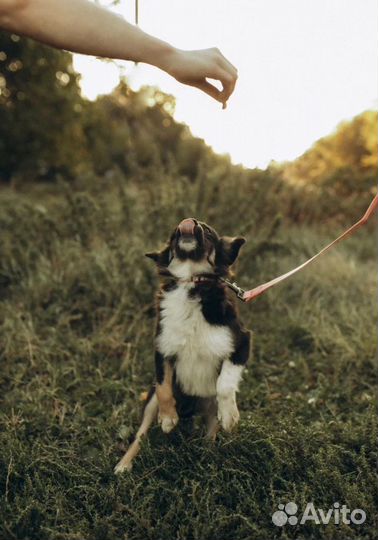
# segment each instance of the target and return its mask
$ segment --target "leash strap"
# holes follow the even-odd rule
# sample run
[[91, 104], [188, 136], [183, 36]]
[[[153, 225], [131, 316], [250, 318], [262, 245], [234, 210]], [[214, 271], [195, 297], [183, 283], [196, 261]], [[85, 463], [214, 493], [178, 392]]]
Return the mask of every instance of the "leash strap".
[[311, 258], [302, 264], [286, 273], [275, 278], [248, 291], [244, 292], [242, 298], [245, 302], [249, 302], [265, 292], [272, 287], [285, 280], [306, 267], [326, 252], [332, 247], [352, 234], [359, 228], [367, 223], [374, 213], [378, 208], [378, 193], [369, 206], [367, 210], [361, 219], [348, 229], [336, 239]]

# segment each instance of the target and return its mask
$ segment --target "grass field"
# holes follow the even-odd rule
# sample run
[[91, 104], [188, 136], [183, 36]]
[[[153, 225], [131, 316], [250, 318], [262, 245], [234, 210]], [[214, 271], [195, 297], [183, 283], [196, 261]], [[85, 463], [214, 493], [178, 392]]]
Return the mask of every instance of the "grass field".
[[[243, 381], [238, 400], [242, 419], [235, 434], [221, 434], [213, 447], [202, 439], [199, 426], [191, 435], [184, 428], [167, 437], [154, 427], [131, 473], [117, 478], [112, 472], [138, 422], [141, 408], [139, 396], [153, 381], [154, 291], [157, 283], [151, 262], [143, 257], [144, 252], [161, 244], [174, 224], [187, 215], [195, 215], [215, 226], [223, 234], [244, 234], [247, 239], [236, 273], [241, 286], [251, 287], [299, 264], [342, 231], [340, 225], [330, 223], [308, 227], [277, 219], [273, 227], [271, 208], [264, 217], [241, 209], [243, 193], [236, 202], [225, 193], [222, 204], [212, 205], [191, 185], [161, 184], [151, 188], [104, 181], [88, 185], [37, 187], [19, 192], [0, 190], [0, 402], [0, 538], [44, 540], [171, 540], [268, 540], [278, 538], [375, 539], [376, 455], [375, 368], [377, 308], [376, 303], [375, 241], [372, 227], [362, 230], [306, 271], [252, 303], [241, 307], [243, 321], [254, 331], [254, 353]], [[358, 525], [313, 524], [274, 526], [271, 517], [279, 504], [295, 501], [302, 512], [308, 501], [326, 510], [336, 502], [366, 511], [366, 523]]]

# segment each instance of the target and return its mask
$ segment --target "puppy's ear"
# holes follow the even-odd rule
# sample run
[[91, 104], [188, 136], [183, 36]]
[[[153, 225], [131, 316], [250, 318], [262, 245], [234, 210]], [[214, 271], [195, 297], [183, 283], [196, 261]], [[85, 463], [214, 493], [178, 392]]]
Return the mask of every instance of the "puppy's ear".
[[229, 266], [233, 264], [238, 256], [241, 246], [247, 241], [242, 237], [229, 237], [225, 236], [220, 238], [220, 251], [224, 264]]
[[160, 251], [149, 252], [144, 255], [149, 258], [150, 258], [159, 266], [167, 267], [171, 261], [171, 257], [170, 246], [168, 245]]

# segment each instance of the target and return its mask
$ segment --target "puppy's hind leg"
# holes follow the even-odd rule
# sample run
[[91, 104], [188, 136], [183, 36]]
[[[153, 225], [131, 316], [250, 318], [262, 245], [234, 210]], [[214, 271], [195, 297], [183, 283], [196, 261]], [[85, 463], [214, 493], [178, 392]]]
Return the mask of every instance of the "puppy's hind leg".
[[137, 432], [134, 440], [122, 458], [115, 467], [114, 472], [118, 475], [126, 470], [130, 471], [132, 467], [132, 462], [133, 460], [139, 452], [140, 448], [140, 441], [142, 437], [146, 435], [152, 423], [156, 420], [158, 411], [158, 403], [156, 393], [154, 391], [144, 410], [142, 422]]

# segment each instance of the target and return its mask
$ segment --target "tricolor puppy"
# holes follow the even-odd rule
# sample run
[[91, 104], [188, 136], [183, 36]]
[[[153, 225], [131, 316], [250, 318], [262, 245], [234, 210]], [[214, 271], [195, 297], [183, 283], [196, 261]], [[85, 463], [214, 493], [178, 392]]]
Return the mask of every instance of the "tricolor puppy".
[[162, 283], [158, 296], [158, 317], [155, 344], [156, 385], [150, 390], [143, 415], [143, 419], [134, 441], [115, 469], [117, 473], [131, 469], [132, 461], [139, 451], [141, 437], [145, 435], [153, 422], [158, 419], [163, 431], [167, 433], [173, 429], [181, 418], [187, 418], [200, 413], [205, 420], [207, 437], [215, 439], [220, 424], [226, 431], [230, 431], [240, 419], [236, 401], [236, 393], [250, 350], [250, 332], [244, 328], [238, 317], [234, 293], [230, 291], [221, 279], [229, 276], [230, 266], [234, 263], [245, 240], [241, 238], [219, 237], [216, 231], [204, 223], [190, 218], [182, 221], [173, 232], [166, 246], [161, 251], [146, 254], [157, 264]]

